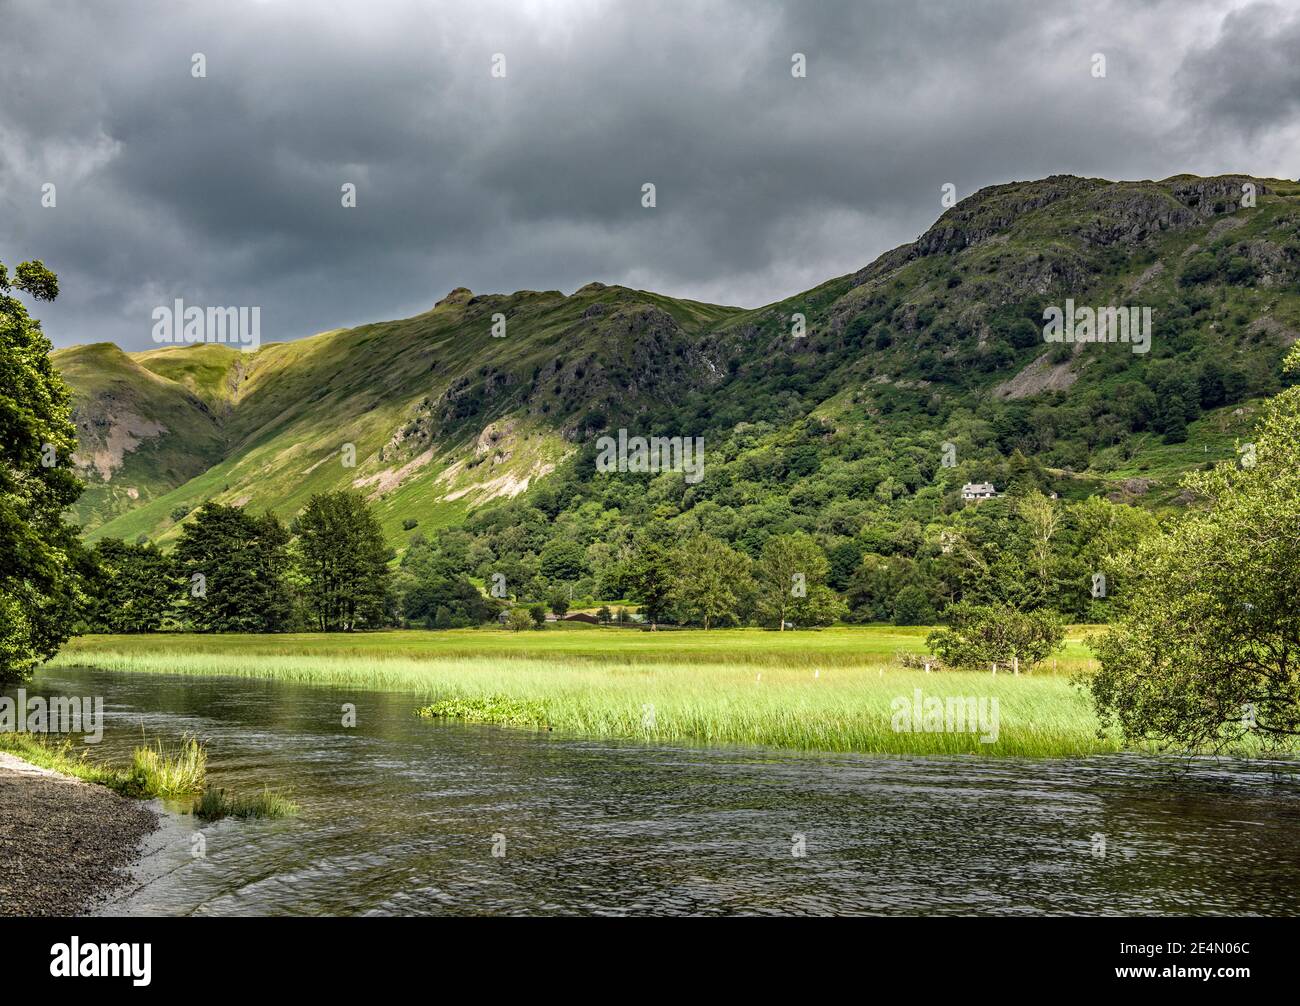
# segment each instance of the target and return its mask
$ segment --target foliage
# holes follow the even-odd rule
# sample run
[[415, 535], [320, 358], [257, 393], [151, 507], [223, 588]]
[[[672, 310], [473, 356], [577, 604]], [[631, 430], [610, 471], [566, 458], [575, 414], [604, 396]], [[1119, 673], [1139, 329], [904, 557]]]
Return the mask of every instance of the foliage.
[[700, 534], [685, 541], [671, 555], [673, 582], [669, 597], [673, 609], [681, 623], [702, 625], [703, 629], [741, 622], [751, 603], [754, 587], [749, 571], [750, 563], [746, 557], [710, 535]]
[[64, 513], [79, 497], [83, 484], [74, 476], [72, 457], [76, 447], [76, 431], [72, 421], [70, 393], [50, 361], [51, 344], [12, 291], [19, 290], [38, 300], [53, 300], [59, 291], [56, 277], [39, 262], [23, 262], [12, 281], [5, 266], [0, 264], [0, 449], [0, 684], [25, 680], [39, 663], [54, 654], [71, 633], [90, 564], [75, 531], [65, 520]]
[[[398, 597], [402, 621], [406, 624], [440, 628], [454, 628], [480, 624], [494, 620], [502, 608], [501, 601], [485, 596], [459, 571], [460, 563], [436, 543], [420, 538], [412, 542], [402, 557], [392, 586]], [[446, 613], [439, 625], [439, 612]]]
[[297, 546], [307, 581], [307, 599], [318, 627], [324, 631], [376, 627], [385, 624], [389, 581], [388, 554], [379, 525], [359, 494], [347, 490], [312, 496], [297, 523], [298, 537]]
[[[1101, 668], [1091, 680], [1092, 693], [1103, 720], [1133, 739], [1148, 738], [1186, 750], [1216, 749], [1252, 737], [1265, 746], [1288, 746], [1300, 733], [1300, 545], [1300, 387], [1283, 391], [1267, 406], [1247, 465], [1220, 464], [1211, 471], [1189, 475], [1185, 484], [1205, 505], [1167, 533], [1144, 540], [1126, 567], [1131, 585], [1123, 596], [1121, 617], [1094, 644]], [[1292, 350], [1292, 364], [1300, 366], [1300, 351]]]
[[173, 560], [152, 544], [134, 545], [112, 539], [100, 539], [92, 550], [95, 568], [82, 611], [86, 632], [133, 633], [158, 631], [169, 619], [174, 620], [179, 612], [182, 581]]
[[1060, 648], [1064, 638], [1064, 624], [1056, 613], [1045, 610], [1026, 612], [1004, 605], [977, 605], [961, 601], [948, 609], [949, 626], [932, 631], [926, 640], [927, 647], [949, 667], [979, 669], [995, 664], [1008, 668], [1016, 665], [1030, 670]]
[[288, 580], [291, 562], [288, 531], [272, 513], [256, 517], [242, 508], [207, 502], [184, 527], [172, 558], [187, 594], [185, 606], [189, 624], [201, 631], [220, 632], [241, 631], [264, 632], [283, 631], [291, 626], [293, 606]]

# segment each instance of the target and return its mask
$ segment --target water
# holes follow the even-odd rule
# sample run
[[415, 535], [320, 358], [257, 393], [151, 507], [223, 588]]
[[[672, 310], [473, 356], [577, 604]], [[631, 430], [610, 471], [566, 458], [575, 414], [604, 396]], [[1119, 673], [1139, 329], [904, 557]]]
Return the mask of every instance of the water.
[[[791, 755], [748, 750], [665, 747], [558, 738], [554, 735], [419, 720], [414, 697], [231, 679], [153, 676], [61, 669], [40, 676], [30, 694], [105, 695], [107, 723], [96, 757], [125, 760], [142, 735], [172, 742], [188, 731], [208, 741], [210, 782], [240, 793], [270, 784], [289, 789], [303, 809], [286, 821], [222, 821], [208, 826], [172, 813], [152, 840], [134, 885], [102, 909], [107, 914], [183, 915], [412, 914], [1114, 914], [1300, 914], [1300, 784], [1265, 767], [1203, 762], [1189, 770], [1133, 756], [1064, 761], [940, 760]], [[341, 727], [343, 702], [357, 705], [357, 728]], [[494, 835], [504, 836], [504, 857], [493, 856]], [[206, 846], [202, 859], [192, 855], [198, 833]], [[1093, 854], [1097, 835], [1104, 836], [1105, 857]], [[805, 856], [791, 854], [801, 834]]]

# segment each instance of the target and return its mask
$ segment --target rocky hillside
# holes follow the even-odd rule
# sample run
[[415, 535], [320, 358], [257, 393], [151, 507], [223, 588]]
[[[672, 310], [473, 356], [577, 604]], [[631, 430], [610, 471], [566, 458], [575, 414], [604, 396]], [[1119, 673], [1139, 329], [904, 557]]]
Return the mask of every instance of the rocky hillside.
[[[106, 343], [60, 350], [54, 358], [76, 393], [82, 471], [90, 487], [76, 513], [89, 534], [168, 541], [188, 514], [208, 499], [271, 508], [288, 518], [316, 491], [354, 485], [372, 498], [394, 543], [413, 520], [423, 529], [460, 522], [470, 508], [526, 493], [558, 468], [589, 462], [593, 439], [607, 428], [722, 438], [744, 424], [758, 424], [774, 438], [814, 417], [831, 428], [872, 427], [886, 456], [947, 440], [958, 447], [954, 478], [996, 476], [1012, 457], [1028, 458], [1069, 491], [1178, 506], [1177, 472], [1231, 452], [1249, 427], [1252, 400], [1280, 387], [1280, 356], [1300, 331], [1300, 184], [1239, 176], [1123, 182], [1058, 176], [986, 188], [947, 210], [925, 234], [854, 273], [756, 311], [726, 308], [593, 283], [568, 296], [555, 291], [486, 296], [455, 289], [422, 315], [265, 346], [254, 354], [202, 344], [128, 355]], [[1043, 310], [1069, 300], [1084, 305], [1151, 308], [1153, 321], [1149, 353], [1122, 344], [1044, 343]]]

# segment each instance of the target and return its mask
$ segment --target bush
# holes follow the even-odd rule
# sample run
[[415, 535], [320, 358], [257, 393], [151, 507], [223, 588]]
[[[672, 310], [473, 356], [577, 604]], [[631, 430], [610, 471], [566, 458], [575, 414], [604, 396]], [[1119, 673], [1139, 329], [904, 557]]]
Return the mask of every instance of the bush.
[[946, 664], [958, 668], [983, 669], [992, 665], [1014, 665], [1022, 663], [1031, 668], [1062, 647], [1065, 625], [1057, 613], [1044, 610], [1024, 612], [1007, 605], [978, 605], [962, 602], [948, 607], [949, 626], [932, 631], [926, 639], [928, 648]]

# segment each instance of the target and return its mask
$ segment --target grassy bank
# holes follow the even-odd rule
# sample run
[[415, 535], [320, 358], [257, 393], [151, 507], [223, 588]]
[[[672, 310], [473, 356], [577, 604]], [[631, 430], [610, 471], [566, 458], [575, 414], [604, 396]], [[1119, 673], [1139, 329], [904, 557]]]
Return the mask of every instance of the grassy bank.
[[202, 789], [206, 771], [206, 752], [196, 739], [187, 737], [176, 751], [168, 751], [161, 745], [136, 747], [130, 766], [123, 767], [100, 763], [90, 759], [86, 750], [76, 751], [69, 739], [55, 740], [42, 734], [3, 732], [0, 736], [0, 749], [41, 767], [88, 782], [104, 786], [126, 796], [143, 799], [158, 797], [176, 799], [195, 795]]
[[[748, 630], [655, 633], [567, 626], [519, 634], [497, 630], [381, 633], [361, 635], [84, 637], [71, 642], [54, 663], [145, 673], [225, 675], [413, 693], [430, 716], [547, 729], [565, 734], [683, 743], [730, 743], [800, 750], [884, 753], [1070, 756], [1118, 750], [1115, 741], [1100, 740], [1088, 697], [1071, 684], [1066, 673], [1089, 665], [1077, 631], [1059, 661], [1033, 674], [931, 673], [897, 667], [896, 652], [923, 652], [926, 629], [865, 628], [779, 633]], [[985, 723], [965, 723], [963, 729], [896, 729], [897, 701], [913, 702], [917, 688], [925, 699], [961, 699], [963, 708], [984, 703]], [[997, 710], [996, 731], [988, 730], [994, 699]]]
[[70, 739], [55, 740], [41, 734], [0, 732], [0, 750], [14, 755], [34, 765], [111, 789], [127, 797], [142, 799], [158, 797], [178, 803], [201, 819], [211, 821], [227, 816], [242, 818], [282, 818], [297, 814], [298, 805], [278, 792], [267, 789], [250, 796], [236, 796], [205, 786], [207, 757], [206, 748], [194, 737], [186, 737], [174, 751], [166, 748], [160, 743], [135, 747], [130, 765], [122, 767], [92, 761], [85, 750], [76, 751]]

